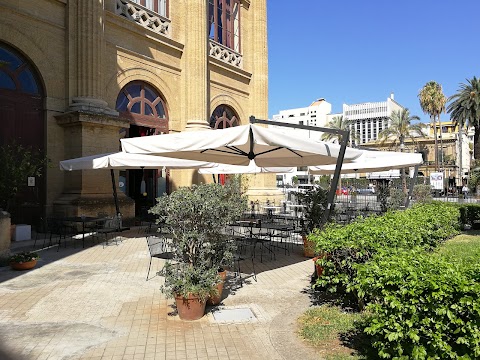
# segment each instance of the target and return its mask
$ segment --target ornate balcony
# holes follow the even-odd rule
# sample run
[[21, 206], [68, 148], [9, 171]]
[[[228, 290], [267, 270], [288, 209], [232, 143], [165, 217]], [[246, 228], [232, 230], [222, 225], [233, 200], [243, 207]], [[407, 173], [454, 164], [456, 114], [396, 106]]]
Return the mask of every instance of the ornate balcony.
[[153, 11], [149, 10], [143, 6], [136, 3], [130, 0], [116, 0], [116, 14], [126, 17], [128, 19], [136, 22], [142, 26], [151, 30], [157, 33], [170, 37], [171, 32], [170, 29], [170, 20], [163, 17]]
[[242, 64], [242, 55], [210, 39], [209, 40], [209, 55], [217, 59], [234, 66], [242, 69], [243, 62]]

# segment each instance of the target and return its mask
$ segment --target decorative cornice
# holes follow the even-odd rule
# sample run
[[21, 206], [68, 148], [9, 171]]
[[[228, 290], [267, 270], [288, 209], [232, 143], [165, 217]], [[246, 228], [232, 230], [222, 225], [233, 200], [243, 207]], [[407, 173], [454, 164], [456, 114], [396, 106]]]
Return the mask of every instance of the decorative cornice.
[[116, 25], [124, 29], [129, 32], [132, 32], [140, 36], [145, 37], [158, 43], [176, 52], [181, 56], [184, 50], [184, 45], [165, 36], [161, 34], [150, 31], [147, 33], [145, 32], [143, 27], [131, 26], [131, 22], [127, 19], [110, 12], [106, 10], [107, 17], [107, 21], [112, 24]]
[[230, 73], [233, 77], [237, 77], [241, 79], [243, 82], [248, 84], [251, 80], [252, 79], [252, 75], [251, 73], [239, 68], [233, 66], [229, 64], [210, 56], [209, 59], [209, 64], [213, 66], [215, 66], [221, 69]]

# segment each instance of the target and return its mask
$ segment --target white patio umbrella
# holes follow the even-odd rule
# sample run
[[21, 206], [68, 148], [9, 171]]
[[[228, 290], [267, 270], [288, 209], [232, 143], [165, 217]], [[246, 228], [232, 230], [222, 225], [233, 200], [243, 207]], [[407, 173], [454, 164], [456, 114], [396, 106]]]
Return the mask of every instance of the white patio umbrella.
[[[122, 150], [128, 153], [159, 155], [178, 158], [227, 164], [248, 166], [252, 159], [257, 167], [282, 167], [335, 164], [340, 152], [340, 145], [316, 140], [302, 138], [291, 134], [286, 134], [276, 129], [262, 127], [257, 125], [249, 124], [246, 125], [217, 130], [192, 131], [170, 134], [135, 138], [121, 139]], [[362, 151], [347, 147], [344, 160], [348, 162], [360, 156]]]
[[138, 169], [142, 168], [147, 169], [159, 169], [164, 167], [169, 168], [192, 168], [211, 167], [217, 164], [200, 161], [187, 160], [175, 158], [137, 154], [131, 154], [123, 152], [111, 153], [100, 154], [83, 157], [60, 161], [60, 169], [65, 171], [99, 169]]
[[254, 161], [250, 161], [250, 164], [247, 166], [236, 165], [222, 164], [217, 164], [214, 166], [207, 168], [201, 168], [197, 171], [201, 174], [246, 174], [269, 173], [290, 173], [294, 172], [296, 168], [292, 167], [260, 167], [256, 166]]
[[[392, 169], [396, 169], [414, 166], [422, 164], [423, 160], [422, 155], [418, 153], [408, 153], [383, 151], [361, 150], [363, 152], [361, 156], [349, 163], [344, 163], [341, 169], [341, 173], [353, 173], [368, 172], [387, 171]], [[310, 166], [309, 169], [310, 173], [315, 174], [333, 174], [335, 171], [335, 165], [325, 165], [323, 166]]]
[[60, 169], [65, 171], [84, 170], [110, 169], [115, 206], [118, 215], [119, 210], [114, 170], [139, 169], [158, 169], [162, 168], [179, 169], [183, 168], [188, 169], [214, 166], [215, 164], [206, 162], [165, 157], [137, 154], [130, 154], [123, 152], [111, 153], [100, 154], [83, 157], [60, 161]]

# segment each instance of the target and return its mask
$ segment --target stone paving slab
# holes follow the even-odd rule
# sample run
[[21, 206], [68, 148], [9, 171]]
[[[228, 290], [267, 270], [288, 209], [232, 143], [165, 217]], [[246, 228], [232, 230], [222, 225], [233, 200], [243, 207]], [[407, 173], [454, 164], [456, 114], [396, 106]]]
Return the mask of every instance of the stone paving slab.
[[[255, 259], [256, 281], [247, 274], [252, 272], [247, 261], [242, 266], [244, 283], [241, 287], [236, 276], [229, 274], [221, 307], [225, 309], [248, 309], [254, 314], [254, 318], [239, 320], [226, 318], [215, 322], [213, 308], [207, 308], [207, 314], [202, 319], [192, 322], [181, 321], [176, 314], [172, 299], [168, 299], [159, 291], [163, 279], [155, 274], [163, 265], [163, 260], [153, 259], [149, 282], [145, 280], [149, 259], [146, 241], [133, 228], [116, 243], [91, 245], [89, 240], [85, 249], [69, 244], [58, 251], [56, 247], [39, 251], [41, 258], [33, 270], [22, 272], [0, 268], [0, 359], [8, 359], [1, 349], [11, 351], [13, 360], [68, 360], [189, 359], [262, 359], [319, 359], [317, 355], [296, 337], [296, 317], [311, 304], [304, 291], [309, 285], [309, 279], [313, 268], [311, 260], [301, 257], [301, 248], [293, 249], [292, 255], [284, 255], [283, 250], [276, 253], [276, 260]], [[21, 246], [32, 246], [32, 242], [23, 241]], [[21, 245], [12, 243], [12, 247]]]

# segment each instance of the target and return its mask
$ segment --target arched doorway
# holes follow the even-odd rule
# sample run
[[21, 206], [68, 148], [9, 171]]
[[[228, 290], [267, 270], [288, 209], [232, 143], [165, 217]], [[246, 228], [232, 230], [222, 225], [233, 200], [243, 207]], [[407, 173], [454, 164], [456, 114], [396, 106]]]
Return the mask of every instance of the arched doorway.
[[[44, 88], [37, 71], [30, 61], [18, 51], [8, 45], [0, 42], [0, 144], [7, 144], [16, 143], [36, 151], [45, 152], [45, 139]], [[24, 188], [19, 190], [15, 203], [12, 207], [12, 222], [18, 223], [37, 224], [44, 214], [46, 193], [45, 188], [45, 176], [37, 178], [27, 186], [27, 178]]]
[[[227, 105], [218, 105], [212, 113], [210, 120], [210, 127], [213, 129], [222, 129], [230, 127], [238, 126], [239, 122], [238, 117], [233, 109]], [[225, 184], [226, 176], [225, 174], [219, 174], [217, 178], [213, 174], [214, 181], [221, 184]]]
[[[157, 90], [152, 86], [139, 80], [128, 84], [121, 90], [117, 98], [116, 109], [121, 117], [129, 119], [131, 124], [129, 129], [122, 129], [120, 136], [126, 138], [161, 134], [168, 132], [168, 117], [166, 107], [163, 98]], [[135, 201], [135, 210], [136, 216], [146, 217], [148, 209], [155, 205], [155, 199], [164, 193], [169, 191], [167, 174], [162, 174], [162, 170], [139, 170], [120, 171], [119, 189]]]

